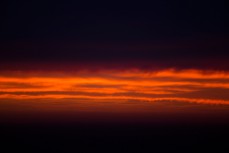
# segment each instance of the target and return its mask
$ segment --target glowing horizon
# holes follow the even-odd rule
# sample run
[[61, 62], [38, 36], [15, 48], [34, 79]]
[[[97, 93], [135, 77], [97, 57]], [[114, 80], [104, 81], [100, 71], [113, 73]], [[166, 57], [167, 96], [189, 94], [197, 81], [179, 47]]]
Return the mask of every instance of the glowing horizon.
[[221, 71], [206, 71], [194, 69], [184, 70], [179, 71], [172, 69], [165, 69], [167, 70], [153, 71], [127, 70], [123, 71], [113, 70], [89, 71], [82, 71], [73, 73], [59, 72], [26, 71], [28, 72], [20, 71], [3, 72], [0, 76], [0, 99], [15, 99], [13, 100], [27, 99], [85, 99], [92, 102], [96, 102], [96, 100], [107, 100], [108, 103], [111, 100], [127, 101], [131, 100], [151, 102], [160, 101], [179, 101], [192, 103], [211, 104], [218, 104], [229, 105], [229, 99], [228, 95], [229, 87], [229, 72]]

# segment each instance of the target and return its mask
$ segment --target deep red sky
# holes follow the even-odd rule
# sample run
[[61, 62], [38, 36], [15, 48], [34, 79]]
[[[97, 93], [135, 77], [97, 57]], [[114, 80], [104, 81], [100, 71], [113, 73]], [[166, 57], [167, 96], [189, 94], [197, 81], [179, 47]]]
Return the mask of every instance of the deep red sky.
[[[28, 113], [30, 117], [40, 115], [44, 120], [43, 115], [52, 113], [56, 117], [51, 119], [55, 121], [61, 115], [67, 122], [70, 119], [81, 121], [86, 116], [94, 117], [93, 113], [103, 114], [112, 113], [132, 117], [127, 120], [132, 121], [134, 116], [139, 116], [143, 122], [145, 116], [156, 114], [162, 117], [174, 114], [179, 118], [184, 115], [201, 117], [203, 114], [211, 116], [224, 116], [228, 113], [229, 99], [228, 95], [229, 91], [229, 74], [227, 71], [205, 70], [198, 70], [194, 69], [180, 70], [170, 69], [145, 71], [138, 69], [121, 70], [119, 69], [110, 69], [90, 70], [83, 69], [75, 71], [33, 71], [29, 70], [13, 71], [1, 71], [0, 82], [0, 97], [1, 101], [0, 105], [1, 121], [16, 122], [15, 118], [22, 117], [21, 120], [26, 120]], [[100, 114], [97, 119], [105, 119]], [[81, 119], [77, 117], [80, 113]], [[115, 120], [112, 116], [110, 119]], [[146, 120], [150, 118], [146, 117]]]

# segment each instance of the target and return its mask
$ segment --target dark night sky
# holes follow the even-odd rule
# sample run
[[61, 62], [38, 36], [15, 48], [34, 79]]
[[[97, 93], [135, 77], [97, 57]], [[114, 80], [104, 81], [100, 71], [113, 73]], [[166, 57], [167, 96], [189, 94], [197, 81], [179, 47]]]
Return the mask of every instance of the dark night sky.
[[145, 4], [144, 7], [139, 4], [128, 3], [116, 4], [98, 4], [88, 3], [84, 4], [73, 1], [69, 2], [35, 2], [27, 1], [29, 2], [9, 1], [6, 7], [5, 16], [3, 26], [3, 33], [4, 39], [35, 39], [33, 40], [44, 39], [50, 40], [57, 39], [68, 39], [89, 41], [102, 40], [114, 40], [118, 41], [123, 40], [153, 40], [163, 38], [192, 37], [210, 35], [223, 35], [225, 31], [224, 20], [227, 18], [224, 16], [225, 10], [223, 1], [173, 1], [161, 1], [157, 0], [149, 4]]
[[53, 1], [38, 2], [30, 1], [7, 1], [4, 5], [0, 42], [0, 57], [2, 68], [5, 63], [20, 62], [51, 62], [60, 63], [73, 62], [89, 63], [93, 62], [118, 63], [127, 63], [131, 61], [138, 61], [138, 63], [152, 63], [163, 67], [192, 68], [229, 69], [227, 61], [228, 53], [226, 53], [228, 36], [225, 23], [226, 19], [224, 1], [190, 1], [163, 1], [157, 0], [147, 4], [141, 4], [132, 2], [120, 3], [81, 3], [74, 1], [67, 2]]

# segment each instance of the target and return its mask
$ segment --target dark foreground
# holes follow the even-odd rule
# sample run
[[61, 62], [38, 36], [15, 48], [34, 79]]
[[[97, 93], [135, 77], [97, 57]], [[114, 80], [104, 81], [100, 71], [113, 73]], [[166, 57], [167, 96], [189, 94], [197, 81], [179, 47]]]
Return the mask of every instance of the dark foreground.
[[1, 122], [0, 130], [1, 140], [1, 153], [18, 152], [28, 152], [32, 153], [37, 152], [41, 153], [46, 152], [53, 153], [58, 152], [69, 153], [74, 152], [78, 153], [91, 152], [104, 152], [108, 153], [113, 152], [117, 153], [134, 152], [144, 153], [151, 152], [177, 152], [190, 153], [203, 152], [227, 153], [229, 150], [228, 140], [229, 132], [229, 123], [225, 114], [222, 116], [211, 116], [211, 117], [203, 115], [198, 117], [176, 116], [171, 115], [163, 116], [152, 116], [138, 117], [121, 115], [95, 114], [91, 114], [91, 116], [81, 116], [75, 117], [71, 116], [63, 118], [57, 116], [37, 117], [28, 117], [24, 121], [20, 118], [18, 118], [13, 121], [9, 119]]

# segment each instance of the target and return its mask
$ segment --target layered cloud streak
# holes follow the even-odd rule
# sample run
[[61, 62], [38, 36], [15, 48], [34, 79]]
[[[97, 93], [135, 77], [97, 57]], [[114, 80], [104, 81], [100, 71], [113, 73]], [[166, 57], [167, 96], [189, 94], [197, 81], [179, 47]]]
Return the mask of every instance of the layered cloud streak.
[[100, 101], [112, 102], [116, 101], [123, 102], [133, 100], [140, 102], [144, 101], [148, 102], [163, 101], [177, 101], [193, 103], [214, 104], [220, 104], [229, 105], [229, 73], [220, 71], [183, 70], [177, 71], [173, 69], [169, 69], [157, 71], [143, 71], [134, 69], [136, 70], [124, 70], [126, 71], [114, 70], [88, 71], [81, 71], [68, 73], [64, 72], [25, 72], [21, 71], [17, 72], [13, 71], [9, 72], [2, 72], [0, 79], [0, 99], [67, 99], [84, 100], [93, 102]]

